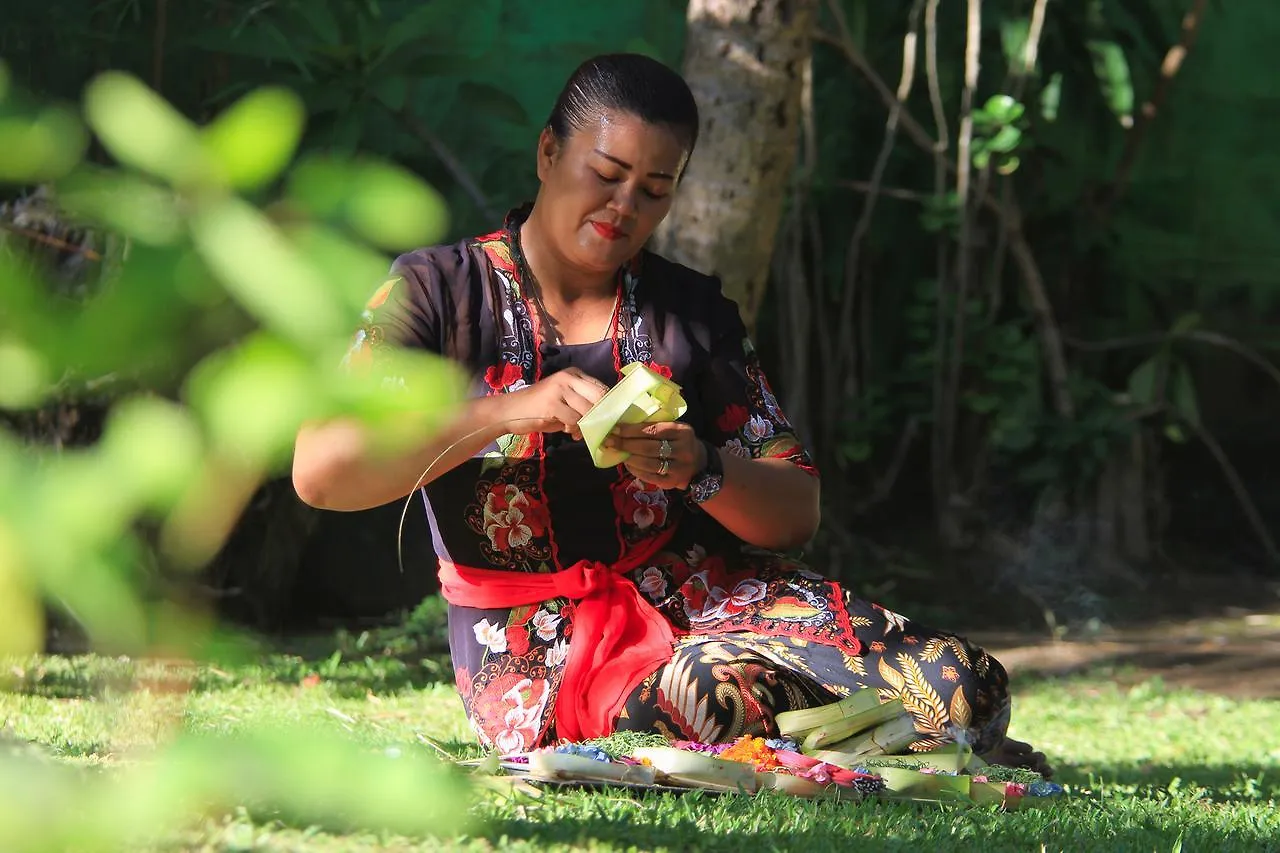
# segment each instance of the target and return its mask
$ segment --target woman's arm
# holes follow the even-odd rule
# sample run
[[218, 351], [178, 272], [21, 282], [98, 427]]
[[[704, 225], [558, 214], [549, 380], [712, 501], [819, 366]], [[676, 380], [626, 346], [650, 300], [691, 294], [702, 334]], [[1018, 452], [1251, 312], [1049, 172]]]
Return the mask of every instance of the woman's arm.
[[[820, 491], [818, 478], [785, 458], [747, 458], [720, 450], [718, 454], [723, 466], [723, 483], [718, 493], [700, 506], [728, 530], [749, 544], [772, 550], [788, 550], [805, 544], [816, 532], [820, 519]], [[686, 490], [691, 480], [707, 468], [707, 450], [690, 425], [681, 422], [643, 425], [619, 424], [604, 445], [633, 454], [624, 464], [637, 479], [666, 489]], [[670, 444], [665, 466], [663, 462], [664, 440]]]
[[[353, 420], [343, 419], [304, 426], [296, 437], [292, 473], [293, 487], [303, 502], [315, 508], [339, 511], [364, 510], [398, 500], [457, 466], [503, 434], [502, 396], [475, 398], [442, 430], [413, 451], [391, 455], [376, 450], [369, 431]], [[429, 465], [433, 469], [423, 477]]]
[[721, 452], [724, 469], [723, 485], [719, 492], [700, 507], [738, 537], [755, 546], [772, 550], [784, 551], [803, 546], [816, 534], [820, 521], [820, 481], [785, 459], [749, 459]]
[[462, 464], [504, 434], [527, 434], [537, 432], [565, 432], [579, 439], [578, 420], [606, 393], [605, 386], [573, 367], [558, 372], [523, 390], [471, 399], [447, 426], [413, 452], [391, 455], [377, 452], [367, 431], [350, 419], [303, 427], [296, 439], [293, 469], [293, 484], [302, 501], [317, 508], [344, 511], [368, 509], [396, 500]]

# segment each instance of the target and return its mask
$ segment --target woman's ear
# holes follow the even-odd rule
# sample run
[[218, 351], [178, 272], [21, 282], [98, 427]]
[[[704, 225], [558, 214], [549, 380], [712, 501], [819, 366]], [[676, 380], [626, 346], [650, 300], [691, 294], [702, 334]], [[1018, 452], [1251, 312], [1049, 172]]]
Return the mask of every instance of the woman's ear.
[[561, 144], [549, 127], [542, 130], [539, 136], [537, 148], [536, 162], [536, 169], [539, 180], [545, 182], [560, 152]]

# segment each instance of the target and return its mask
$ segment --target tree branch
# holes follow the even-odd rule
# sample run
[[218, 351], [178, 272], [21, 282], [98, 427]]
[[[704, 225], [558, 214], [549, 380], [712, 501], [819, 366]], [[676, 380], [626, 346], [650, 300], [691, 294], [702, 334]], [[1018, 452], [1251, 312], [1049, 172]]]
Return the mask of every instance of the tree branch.
[[21, 227], [4, 221], [0, 221], [0, 229], [14, 233], [36, 242], [39, 242], [69, 253], [80, 254], [93, 261], [101, 261], [102, 257], [100, 253], [92, 249], [72, 243], [66, 240], [48, 235], [41, 232]]
[[[909, 28], [903, 40], [902, 67], [898, 88], [886, 122], [883, 141], [872, 171], [869, 190], [865, 197], [859, 218], [851, 235], [846, 252], [844, 282], [839, 313], [837, 339], [848, 343], [848, 356], [831, 371], [833, 379], [843, 377], [846, 386], [843, 394], [829, 393], [826, 401], [829, 412], [834, 412], [841, 401], [856, 393], [856, 383], [859, 376], [857, 360], [858, 349], [855, 345], [854, 318], [857, 302], [858, 276], [862, 246], [871, 223], [880, 186], [896, 141], [899, 119], [911, 91], [915, 76], [919, 21], [924, 0], [915, 0], [911, 10]], [[853, 44], [853, 39], [838, 0], [828, 0], [842, 43]]]
[[[1056, 412], [1065, 417], [1074, 417], [1074, 406], [1067, 383], [1068, 371], [1065, 355], [1048, 292], [1032, 251], [1023, 232], [1021, 212], [1014, 198], [1005, 205], [987, 193], [979, 199], [980, 203], [999, 217], [1008, 230], [1010, 246], [1032, 305], [1041, 340], [1041, 346], [1051, 383], [1052, 397]], [[830, 36], [814, 35], [817, 40], [835, 44], [858, 71], [864, 75], [888, 108], [892, 109], [896, 97], [853, 44], [839, 41]], [[901, 127], [918, 146], [932, 154], [941, 168], [949, 172], [954, 171], [954, 165], [937, 149], [937, 144], [904, 107], [900, 116]]]
[[[467, 169], [446, 144], [425, 123], [418, 119], [407, 105], [401, 110], [393, 113], [408, 130], [428, 146], [458, 184], [476, 205], [485, 217], [494, 220], [501, 218], [501, 214], [493, 208], [485, 195]], [[406, 104], [410, 100], [406, 96]]]
[[1189, 422], [1182, 420], [1196, 435], [1205, 446], [1218, 464], [1231, 490], [1253, 531], [1273, 564], [1280, 564], [1280, 550], [1277, 546], [1237, 470], [1222, 447], [1213, 435], [1199, 424]]
[[1200, 330], [1190, 330], [1185, 332], [1148, 334], [1098, 341], [1088, 341], [1068, 336], [1064, 341], [1070, 346], [1080, 350], [1097, 352], [1164, 344], [1179, 340], [1195, 341], [1228, 350], [1262, 370], [1280, 387], [1280, 369], [1260, 352], [1237, 339], [1215, 332]]
[[1163, 107], [1171, 90], [1172, 84], [1186, 57], [1194, 46], [1209, 0], [1192, 0], [1191, 7], [1183, 18], [1180, 42], [1169, 49], [1162, 62], [1160, 76], [1151, 98], [1142, 105], [1133, 126], [1127, 134], [1124, 147], [1108, 192], [1100, 206], [1103, 218], [1110, 210], [1112, 205], [1123, 195], [1135, 167], [1140, 150], [1149, 132], [1150, 125]]

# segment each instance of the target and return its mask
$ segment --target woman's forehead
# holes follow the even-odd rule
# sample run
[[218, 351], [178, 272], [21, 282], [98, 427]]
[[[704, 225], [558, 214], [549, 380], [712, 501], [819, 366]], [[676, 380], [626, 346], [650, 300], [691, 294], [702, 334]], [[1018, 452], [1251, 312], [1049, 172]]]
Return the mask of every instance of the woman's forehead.
[[648, 170], [663, 171], [672, 176], [677, 173], [686, 156], [685, 146], [677, 133], [667, 125], [647, 122], [638, 116], [622, 112], [602, 112], [596, 120], [581, 127], [573, 135], [571, 141], [585, 153], [595, 153], [613, 159], [622, 160], [629, 166], [643, 166]]

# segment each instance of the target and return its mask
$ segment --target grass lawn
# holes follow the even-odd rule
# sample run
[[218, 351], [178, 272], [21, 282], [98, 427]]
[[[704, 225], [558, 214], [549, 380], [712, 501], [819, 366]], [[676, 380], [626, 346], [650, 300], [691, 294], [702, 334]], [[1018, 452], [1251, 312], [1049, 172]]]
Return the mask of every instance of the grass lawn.
[[[1016, 813], [871, 801], [859, 804], [816, 803], [770, 796], [756, 798], [653, 795], [638, 799], [619, 793], [557, 792], [533, 798], [480, 794], [468, 834], [436, 838], [404, 838], [378, 833], [334, 834], [241, 811], [204, 819], [153, 843], [151, 850], [249, 851], [518, 850], [629, 850], [822, 851], [862, 847], [881, 850], [1107, 850], [1186, 851], [1280, 850], [1280, 701], [1241, 701], [1167, 688], [1157, 680], [1119, 689], [1111, 671], [1063, 681], [1021, 681], [1013, 735], [1032, 741], [1049, 754], [1071, 796], [1059, 806]], [[426, 751], [419, 734], [463, 752], [472, 743], [451, 685], [426, 683], [421, 672], [389, 670], [378, 659], [314, 664], [279, 656], [242, 668], [200, 668], [188, 690], [165, 690], [162, 668], [102, 657], [32, 659], [5, 663], [0, 713], [11, 735], [37, 744], [59, 760], [110, 774], [178, 731], [232, 733], [266, 723], [325, 727], [370, 746]], [[324, 673], [318, 683], [300, 683], [311, 670]]]

